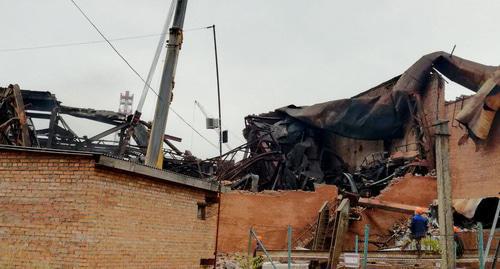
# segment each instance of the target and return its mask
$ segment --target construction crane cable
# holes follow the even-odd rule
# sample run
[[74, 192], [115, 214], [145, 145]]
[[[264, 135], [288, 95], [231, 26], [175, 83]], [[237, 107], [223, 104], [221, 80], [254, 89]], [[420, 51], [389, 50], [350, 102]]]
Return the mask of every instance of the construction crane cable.
[[[141, 79], [148, 87], [159, 99], [159, 100], [163, 102], [164, 101], [152, 87], [148, 84], [146, 82], [138, 72], [132, 66], [125, 58], [113, 45], [85, 13], [74, 0], [70, 0], [74, 5], [86, 19], [92, 26], [101, 36], [109, 45], [115, 52], [127, 65], [134, 73], [137, 77]], [[217, 148], [218, 147], [204, 136], [190, 124], [178, 113], [171, 107], [170, 106], [170, 110], [183, 122], [207, 142], [213, 146]], [[196, 30], [198, 29], [193, 29]]]

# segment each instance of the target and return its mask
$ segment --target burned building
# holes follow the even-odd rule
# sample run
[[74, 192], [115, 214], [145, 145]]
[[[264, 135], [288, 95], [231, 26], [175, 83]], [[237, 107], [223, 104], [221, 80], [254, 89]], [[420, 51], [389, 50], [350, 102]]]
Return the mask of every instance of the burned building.
[[[195, 202], [202, 218], [204, 205], [213, 204], [217, 186], [210, 183], [210, 180], [222, 181], [236, 190], [250, 190], [253, 192], [283, 190], [282, 193], [232, 193], [221, 196], [222, 231], [230, 231], [217, 237], [222, 241], [219, 250], [242, 250], [232, 243], [246, 241], [249, 227], [258, 227], [272, 247], [281, 247], [289, 223], [294, 224], [294, 247], [305, 247], [320, 251], [336, 249], [333, 232], [341, 215], [349, 224], [337, 239], [347, 242], [341, 248], [348, 251], [352, 250], [355, 236], [362, 236], [365, 224], [370, 224], [373, 234], [370, 238], [371, 249], [384, 249], [396, 246], [395, 238], [404, 232], [401, 225], [416, 206], [427, 206], [437, 200], [435, 140], [436, 139], [436, 122], [446, 121], [450, 131], [449, 153], [455, 221], [461, 221], [462, 227], [481, 220], [486, 228], [493, 226], [489, 214], [498, 201], [498, 167], [500, 167], [500, 121], [496, 114], [500, 106], [500, 68], [479, 64], [440, 51], [424, 56], [402, 74], [350, 98], [303, 106], [290, 105], [271, 112], [245, 117], [244, 137], [247, 143], [222, 155], [222, 159], [214, 158], [205, 161], [182, 152], [171, 141], [180, 141], [180, 138], [164, 135], [164, 141], [169, 148], [164, 153], [164, 169], [182, 174], [180, 182], [171, 182], [177, 175], [143, 165], [151, 124], [144, 121], [134, 122], [132, 117], [115, 112], [65, 106], [49, 92], [22, 90], [16, 85], [0, 88], [0, 143], [15, 147], [2, 147], [4, 157], [2, 170], [6, 177], [28, 165], [10, 166], [11, 155], [26, 160], [29, 156], [65, 156], [69, 154], [83, 159], [97, 177], [89, 177], [101, 190], [114, 192], [99, 185], [124, 186], [121, 176], [149, 172], [138, 179], [126, 178], [140, 193], [145, 184], [160, 193], [164, 186], [179, 185], [179, 192], [194, 196], [189, 198], [189, 212], [192, 213]], [[81, 172], [66, 175], [61, 171], [39, 176], [35, 170], [8, 180], [4, 185], [17, 191], [25, 180], [47, 180], [48, 184], [61, 185], [57, 179], [62, 172], [64, 187], [72, 191], [73, 177]], [[91, 137], [77, 134], [64, 119], [65, 115], [110, 124], [112, 128]], [[444, 97], [446, 77], [477, 93], [448, 102]], [[111, 198], [97, 201], [97, 210], [120, 204]], [[291, 204], [299, 209], [294, 214], [281, 215]], [[38, 129], [34, 121], [47, 120], [47, 128]], [[104, 138], [110, 134], [118, 132], [119, 141], [110, 141]], [[212, 230], [214, 213], [213, 207], [208, 213]], [[236, 153], [243, 152], [243, 160], [233, 160]], [[273, 207], [267, 214], [259, 214], [263, 207]], [[204, 261], [208, 254], [198, 249]], [[306, 191], [324, 188], [314, 194]], [[182, 181], [189, 181], [191, 185], [185, 187]], [[237, 221], [244, 212], [244, 222]], [[337, 200], [337, 189], [343, 199]], [[318, 183], [338, 186], [317, 186]], [[89, 245], [103, 246], [89, 241]], [[17, 230], [8, 231], [16, 236]], [[276, 214], [271, 224], [269, 218]], [[263, 199], [271, 202], [260, 204]], [[233, 204], [224, 204], [224, 199]], [[22, 205], [23, 199], [15, 203]], [[186, 216], [189, 221], [193, 214]]]
[[346, 191], [368, 197], [377, 195], [393, 179], [409, 173], [422, 175], [432, 174], [435, 167], [434, 144], [434, 122], [448, 119], [444, 96], [445, 81], [443, 75], [469, 89], [476, 92], [452, 120], [453, 126], [461, 126], [464, 131], [460, 144], [470, 138], [478, 145], [486, 142], [497, 111], [500, 94], [500, 72], [497, 67], [483, 65], [441, 52], [436, 52], [423, 57], [402, 74], [349, 99], [335, 100], [309, 106], [287, 106], [268, 113], [246, 116], [244, 134], [248, 142], [246, 157], [234, 166], [225, 170], [218, 176], [222, 179], [232, 181], [232, 187], [238, 189], [251, 189], [253, 180], [258, 189], [298, 189], [311, 190], [314, 183], [334, 184]]
[[[438, 197], [436, 174], [436, 123], [440, 122], [449, 127], [449, 156], [454, 218], [455, 224], [464, 229], [463, 236], [467, 242], [465, 251], [478, 251], [478, 244], [470, 240], [476, 236], [477, 223], [482, 222], [484, 228], [491, 229], [498, 201], [500, 156], [500, 120], [497, 115], [500, 98], [500, 71], [498, 67], [479, 64], [446, 53], [438, 52], [424, 56], [402, 74], [348, 99], [330, 101], [309, 106], [287, 106], [271, 112], [246, 117], [244, 133], [248, 143], [238, 150], [245, 152], [245, 158], [220, 173], [219, 177], [235, 189], [271, 194], [270, 190], [278, 190], [275, 195], [302, 193], [295, 190], [313, 190], [320, 184], [332, 184], [339, 188], [340, 197], [320, 198], [325, 203], [312, 214], [304, 214], [308, 224], [293, 227], [293, 248], [305, 248], [310, 250], [297, 250], [298, 257], [315, 256], [318, 260], [331, 261], [333, 253], [353, 252], [357, 238], [362, 238], [367, 224], [370, 228], [369, 250], [404, 249], [400, 244], [402, 237], [408, 235], [407, 221], [417, 207], [426, 207], [436, 203]], [[270, 253], [280, 257], [286, 247], [286, 223], [293, 223], [296, 218], [276, 215], [284, 220], [281, 226], [266, 227], [268, 220], [255, 215], [245, 228], [258, 227], [266, 242], [277, 250]], [[470, 96], [463, 96], [454, 101], [445, 101], [446, 78], [476, 92]], [[266, 210], [281, 212], [281, 209], [301, 201], [290, 200], [265, 204]], [[257, 200], [240, 206], [248, 212], [262, 207]], [[247, 234], [231, 234], [232, 238], [244, 239]], [[437, 214], [432, 213], [433, 225], [437, 225]], [[314, 199], [312, 194], [309, 199], [302, 198], [307, 205]], [[344, 231], [337, 230], [340, 222], [345, 224]], [[434, 234], [439, 233], [434, 226]], [[242, 196], [251, 194], [243, 192]]]

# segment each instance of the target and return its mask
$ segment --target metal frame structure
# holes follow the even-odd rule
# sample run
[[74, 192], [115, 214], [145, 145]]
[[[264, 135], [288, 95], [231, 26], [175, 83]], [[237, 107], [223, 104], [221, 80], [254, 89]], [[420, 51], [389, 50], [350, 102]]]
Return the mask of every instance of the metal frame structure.
[[[18, 85], [10, 85], [5, 88], [0, 87], [0, 144], [68, 150], [94, 152], [117, 156], [124, 159], [142, 162], [146, 153], [149, 132], [151, 124], [143, 120], [132, 126], [131, 119], [132, 115], [126, 115], [118, 112], [66, 106], [62, 105], [55, 95], [46, 91], [21, 90]], [[184, 153], [175, 146], [173, 142], [181, 142], [182, 138], [164, 134], [163, 141], [169, 148], [165, 149], [162, 154], [165, 163], [164, 167], [169, 170], [200, 178], [207, 178], [212, 176], [215, 171], [215, 164], [213, 160], [203, 161], [189, 154]], [[110, 125], [107, 130], [91, 136], [77, 134], [64, 118], [69, 116]], [[135, 143], [125, 143], [124, 139], [128, 133]], [[119, 141], [106, 138], [114, 133], [118, 133]], [[46, 126], [47, 128], [36, 128], [36, 126]], [[128, 129], [132, 128], [132, 132]]]

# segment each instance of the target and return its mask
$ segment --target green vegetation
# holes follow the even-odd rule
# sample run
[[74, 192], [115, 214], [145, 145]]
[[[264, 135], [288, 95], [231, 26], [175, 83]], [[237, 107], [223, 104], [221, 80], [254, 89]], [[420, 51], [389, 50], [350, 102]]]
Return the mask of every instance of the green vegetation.
[[421, 242], [423, 249], [438, 253], [442, 252], [441, 251], [439, 241], [438, 239], [434, 239], [430, 237], [425, 237], [427, 238], [423, 238]]
[[235, 259], [238, 263], [239, 267], [243, 269], [256, 269], [261, 268], [264, 260], [262, 256], [253, 257], [249, 257], [245, 255], [241, 255], [243, 256], [236, 256]]

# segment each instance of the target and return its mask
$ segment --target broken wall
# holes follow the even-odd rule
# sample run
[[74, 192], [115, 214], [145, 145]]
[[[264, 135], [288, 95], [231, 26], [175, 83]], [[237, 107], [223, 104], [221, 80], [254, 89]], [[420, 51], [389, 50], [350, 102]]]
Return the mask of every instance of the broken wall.
[[[375, 198], [381, 201], [417, 206], [426, 207], [430, 205], [434, 199], [437, 199], [437, 189], [436, 178], [432, 177], [407, 175], [405, 177], [394, 180], [382, 193]], [[353, 250], [356, 233], [360, 238], [363, 238], [365, 225], [370, 224], [370, 241], [377, 241], [381, 242], [386, 241], [390, 234], [389, 230], [393, 224], [401, 220], [406, 220], [411, 217], [411, 213], [406, 214], [398, 212], [394, 212], [382, 209], [373, 208], [373, 209], [368, 208], [361, 213], [361, 220], [352, 222], [349, 227], [349, 230], [345, 237], [344, 250]], [[370, 244], [370, 249], [376, 250], [375, 245]], [[389, 245], [395, 243], [388, 241]]]
[[222, 194], [219, 237], [219, 251], [225, 253], [246, 252], [248, 248], [249, 229], [253, 227], [258, 235], [262, 236], [262, 240], [266, 248], [273, 249], [282, 249], [286, 247], [287, 233], [287, 226], [291, 224], [293, 231], [292, 238], [296, 238], [300, 233], [308, 224], [315, 223], [318, 211], [325, 201], [332, 201], [337, 199], [337, 187], [329, 185], [317, 185], [315, 192], [297, 191], [265, 191], [257, 193], [242, 191], [234, 191]]
[[[425, 154], [429, 162], [434, 166], [434, 137], [435, 129], [433, 126], [437, 120], [446, 119], [447, 116], [445, 106], [445, 92], [444, 81], [442, 77], [436, 73], [432, 73], [429, 81], [425, 89], [421, 92], [421, 96], [415, 96], [416, 102], [414, 109], [415, 115], [419, 120], [415, 122], [415, 118], [409, 118], [407, 123], [404, 128], [405, 134], [403, 138], [390, 140], [390, 152], [418, 152], [419, 150], [417, 137], [422, 136], [423, 148]], [[418, 132], [415, 126], [415, 124], [419, 124]]]
[[447, 103], [446, 108], [449, 120], [450, 140], [450, 172], [452, 183], [452, 195], [454, 199], [467, 198], [498, 197], [500, 189], [500, 119], [498, 112], [492, 126], [488, 137], [486, 141], [478, 146], [469, 138], [464, 145], [459, 145], [458, 142], [463, 135], [466, 134], [466, 129], [455, 120], [458, 113], [469, 100], [468, 98], [463, 98], [457, 101]]

